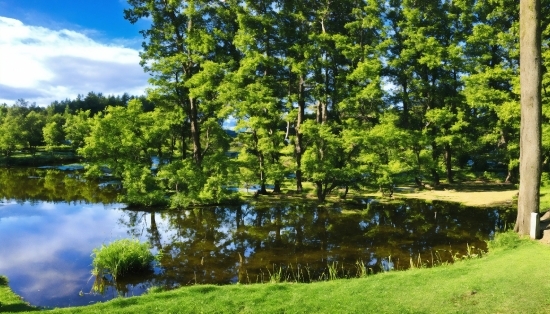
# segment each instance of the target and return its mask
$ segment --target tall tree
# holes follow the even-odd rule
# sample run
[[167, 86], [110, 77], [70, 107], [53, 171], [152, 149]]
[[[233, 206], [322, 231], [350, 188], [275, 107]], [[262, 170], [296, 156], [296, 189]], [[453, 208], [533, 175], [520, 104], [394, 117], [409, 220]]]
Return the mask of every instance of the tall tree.
[[222, 88], [224, 95], [234, 107], [234, 115], [238, 120], [237, 129], [244, 130], [238, 134], [238, 141], [242, 146], [239, 158], [244, 166], [257, 177], [250, 177], [244, 182], [254, 182], [260, 184], [260, 194], [266, 194], [266, 182], [274, 183], [274, 192], [280, 192], [280, 184], [284, 177], [284, 166], [280, 161], [281, 149], [284, 145], [285, 131], [279, 127], [283, 123], [284, 105], [283, 101], [286, 90], [281, 76], [285, 74], [280, 57], [282, 53], [279, 43], [281, 40], [277, 34], [279, 26], [274, 2], [270, 0], [262, 1], [254, 1], [245, 1], [238, 9], [239, 29], [235, 37], [235, 44], [243, 56], [241, 60], [239, 69], [231, 75], [227, 88]]
[[464, 92], [470, 111], [470, 126], [468, 130], [470, 141], [468, 156], [473, 163], [473, 170], [485, 170], [488, 161], [496, 161], [508, 167], [508, 173], [505, 181], [509, 182], [517, 180], [517, 173], [519, 153], [519, 133], [520, 115], [518, 79], [519, 71], [518, 19], [519, 15], [519, 7], [516, 0], [506, 0], [491, 2], [477, 2], [474, 7], [475, 25], [466, 42], [467, 70], [468, 75], [465, 79], [465, 87]]
[[[187, 195], [178, 195], [184, 198], [198, 195], [201, 191], [207, 194], [224, 189], [223, 185], [227, 183], [223, 177], [227, 171], [227, 162], [224, 158], [229, 140], [221, 126], [229, 111], [225, 109], [227, 104], [220, 101], [218, 88], [226, 73], [231, 72], [238, 62], [240, 55], [233, 44], [233, 38], [238, 25], [234, 7], [238, 5], [236, 1], [213, 1], [197, 0], [193, 1], [171, 0], [128, 0], [130, 8], [125, 10], [125, 18], [134, 23], [141, 19], [150, 19], [151, 25], [148, 29], [141, 31], [145, 40], [141, 56], [144, 69], [152, 75], [150, 82], [155, 88], [150, 91], [150, 97], [162, 100], [158, 103], [167, 111], [175, 114], [166, 115], [179, 120], [180, 129], [181, 151], [179, 165], [172, 164], [169, 172], [171, 180], [184, 183], [179, 185], [180, 191]], [[179, 168], [186, 177], [182, 178], [173, 177]], [[187, 155], [187, 147], [190, 147], [191, 153]], [[214, 180], [218, 186], [213, 187]]]
[[[302, 163], [302, 158], [306, 149], [302, 127], [306, 119], [306, 109], [307, 103], [311, 89], [306, 84], [306, 79], [310, 73], [308, 67], [308, 57], [313, 49], [308, 35], [313, 31], [315, 17], [313, 13], [316, 9], [316, 0], [308, 1], [296, 1], [286, 0], [281, 2], [280, 31], [280, 35], [285, 39], [284, 56], [288, 74], [288, 95], [286, 100], [289, 113], [287, 116], [287, 138], [293, 142], [294, 146], [294, 167], [296, 178], [296, 192], [301, 193], [303, 188], [302, 184], [303, 176], [301, 167]], [[291, 125], [293, 126], [294, 136], [289, 137]]]
[[542, 114], [541, 103], [541, 35], [540, 20], [541, 4], [540, 0], [520, 0], [520, 72], [521, 106], [520, 157], [520, 183], [518, 203], [518, 214], [514, 230], [520, 234], [525, 235], [530, 234], [530, 227], [531, 213], [539, 213], [541, 165], [541, 118]]

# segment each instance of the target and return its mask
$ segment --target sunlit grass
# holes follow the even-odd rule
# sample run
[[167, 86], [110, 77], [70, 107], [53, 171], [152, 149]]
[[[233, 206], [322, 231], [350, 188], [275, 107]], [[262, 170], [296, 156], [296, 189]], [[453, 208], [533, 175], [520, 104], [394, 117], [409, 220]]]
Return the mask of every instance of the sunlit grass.
[[93, 269], [92, 273], [96, 278], [92, 289], [101, 293], [104, 293], [106, 276], [111, 276], [114, 281], [118, 278], [129, 275], [152, 270], [152, 262], [156, 259], [149, 250], [149, 245], [146, 243], [140, 243], [139, 240], [121, 239], [113, 242], [107, 245], [102, 245], [101, 247], [94, 249], [92, 255], [93, 259], [92, 264]]
[[177, 289], [172, 291], [151, 293], [140, 297], [122, 298], [89, 306], [45, 311], [51, 313], [281, 313], [497, 313], [548, 313], [550, 281], [546, 269], [540, 266], [550, 259], [550, 247], [530, 240], [519, 240], [514, 233], [504, 234], [496, 246], [489, 244], [493, 249], [488, 255], [434, 268], [419, 268], [406, 271], [392, 271], [364, 278], [332, 280], [309, 284], [293, 283], [218, 286], [202, 285]]
[[11, 291], [9, 287], [9, 283], [8, 279], [4, 276], [0, 276], [0, 313], [9, 312], [15, 312], [34, 311], [38, 309], [31, 306], [21, 298]]
[[545, 186], [541, 187], [540, 192], [540, 210], [541, 212], [545, 212], [550, 210], [550, 185]]

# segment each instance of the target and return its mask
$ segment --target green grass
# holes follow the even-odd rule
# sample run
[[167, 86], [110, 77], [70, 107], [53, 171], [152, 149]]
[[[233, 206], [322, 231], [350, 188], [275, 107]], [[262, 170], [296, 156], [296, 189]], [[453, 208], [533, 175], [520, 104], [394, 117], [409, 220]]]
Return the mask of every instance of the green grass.
[[543, 212], [550, 210], [550, 185], [545, 185], [547, 186], [542, 186], [540, 189], [540, 211]]
[[93, 268], [92, 273], [96, 276], [96, 280], [94, 284], [93, 289], [98, 292], [103, 293], [105, 288], [105, 276], [110, 275], [116, 281], [117, 277], [148, 271], [152, 269], [151, 263], [156, 259], [149, 250], [149, 245], [146, 243], [140, 243], [138, 239], [133, 240], [129, 239], [119, 239], [107, 245], [103, 245], [99, 248], [94, 249], [92, 254], [93, 258], [92, 264]]
[[494, 251], [482, 258], [466, 260], [455, 264], [428, 269], [417, 269], [384, 273], [359, 279], [338, 280], [308, 284], [290, 283], [222, 286], [204, 285], [181, 288], [173, 291], [153, 293], [138, 297], [116, 299], [112, 301], [84, 307], [57, 309], [45, 312], [52, 313], [413, 313], [550, 313], [550, 275], [544, 266], [550, 258], [550, 247], [530, 240], [517, 241], [508, 233]]
[[5, 276], [0, 276], [0, 314], [5, 312], [9, 313], [18, 312], [33, 311], [38, 310], [31, 306], [14, 293], [11, 290], [8, 285], [8, 280]]
[[79, 157], [72, 152], [69, 147], [59, 147], [54, 153], [48, 152], [42, 148], [38, 148], [38, 151], [33, 155], [27, 152], [17, 152], [8, 158], [4, 156], [0, 156], [0, 167], [13, 166], [36, 166], [56, 164], [68, 162], [78, 161]]

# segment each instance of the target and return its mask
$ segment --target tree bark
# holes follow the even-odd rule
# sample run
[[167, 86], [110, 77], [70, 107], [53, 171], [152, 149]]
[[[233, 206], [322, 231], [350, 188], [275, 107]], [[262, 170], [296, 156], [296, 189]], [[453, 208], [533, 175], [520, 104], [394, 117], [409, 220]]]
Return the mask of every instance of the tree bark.
[[296, 132], [295, 148], [296, 162], [296, 176], [297, 192], [300, 193], [302, 192], [302, 181], [301, 160], [304, 148], [303, 147], [303, 135], [300, 130], [301, 124], [303, 123], [305, 112], [304, 80], [303, 76], [300, 77], [299, 88], [298, 111], [298, 115], [295, 128]]
[[439, 174], [437, 168], [439, 166], [437, 166], [439, 155], [437, 152], [437, 147], [435, 142], [436, 141], [432, 142], [432, 157], [434, 164], [434, 165], [431, 170], [433, 179], [433, 185], [434, 187], [439, 186], [440, 182]]
[[190, 118], [189, 116], [191, 127], [191, 133], [193, 144], [193, 157], [196, 164], [200, 166], [202, 162], [202, 152], [200, 138], [200, 130], [197, 105], [194, 98], [190, 97], [189, 99], [190, 105]]
[[521, 113], [520, 136], [520, 183], [518, 203], [518, 214], [514, 230], [522, 235], [528, 235], [530, 231], [530, 223], [531, 213], [539, 213], [541, 162], [541, 55], [540, 0], [520, 0], [520, 63]]
[[445, 156], [446, 168], [447, 182], [450, 183], [454, 183], [452, 169], [452, 150], [450, 144], [446, 143], [448, 144], [445, 144]]

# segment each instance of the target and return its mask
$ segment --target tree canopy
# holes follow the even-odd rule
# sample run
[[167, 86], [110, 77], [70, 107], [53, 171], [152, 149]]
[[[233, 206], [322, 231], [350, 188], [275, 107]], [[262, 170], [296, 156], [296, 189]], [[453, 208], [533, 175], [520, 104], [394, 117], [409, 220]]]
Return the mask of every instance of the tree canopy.
[[[90, 174], [106, 166], [122, 179], [130, 203], [149, 204], [170, 202], [174, 206], [198, 203], [217, 203], [231, 198], [231, 190], [257, 184], [261, 193], [280, 193], [283, 185], [294, 186], [297, 193], [302, 193], [305, 182], [312, 185], [320, 201], [336, 191], [344, 198], [349, 190], [373, 185], [387, 190], [397, 183], [438, 186], [455, 180], [493, 178], [515, 183], [519, 178], [520, 85], [519, 78], [519, 4], [515, 0], [485, 1], [472, 0], [302, 1], [270, 0], [183, 1], [175, 0], [129, 0], [124, 16], [132, 24], [143, 18], [150, 21], [150, 27], [141, 31], [143, 38], [142, 66], [151, 76], [147, 97], [109, 96], [91, 92], [86, 96], [54, 103], [42, 113], [42, 120], [32, 112], [42, 112], [19, 104], [0, 107], [0, 128], [15, 132], [0, 132], [0, 150], [7, 156], [20, 146], [31, 150], [39, 144], [56, 145], [64, 139], [91, 162]], [[550, 133], [547, 90], [548, 72], [542, 67], [542, 133]], [[549, 32], [550, 0], [541, 0], [541, 28], [543, 35]], [[549, 170], [550, 144], [542, 138], [542, 170]], [[542, 36], [542, 65], [550, 62], [547, 36]], [[225, 124], [236, 120], [232, 130]]]

